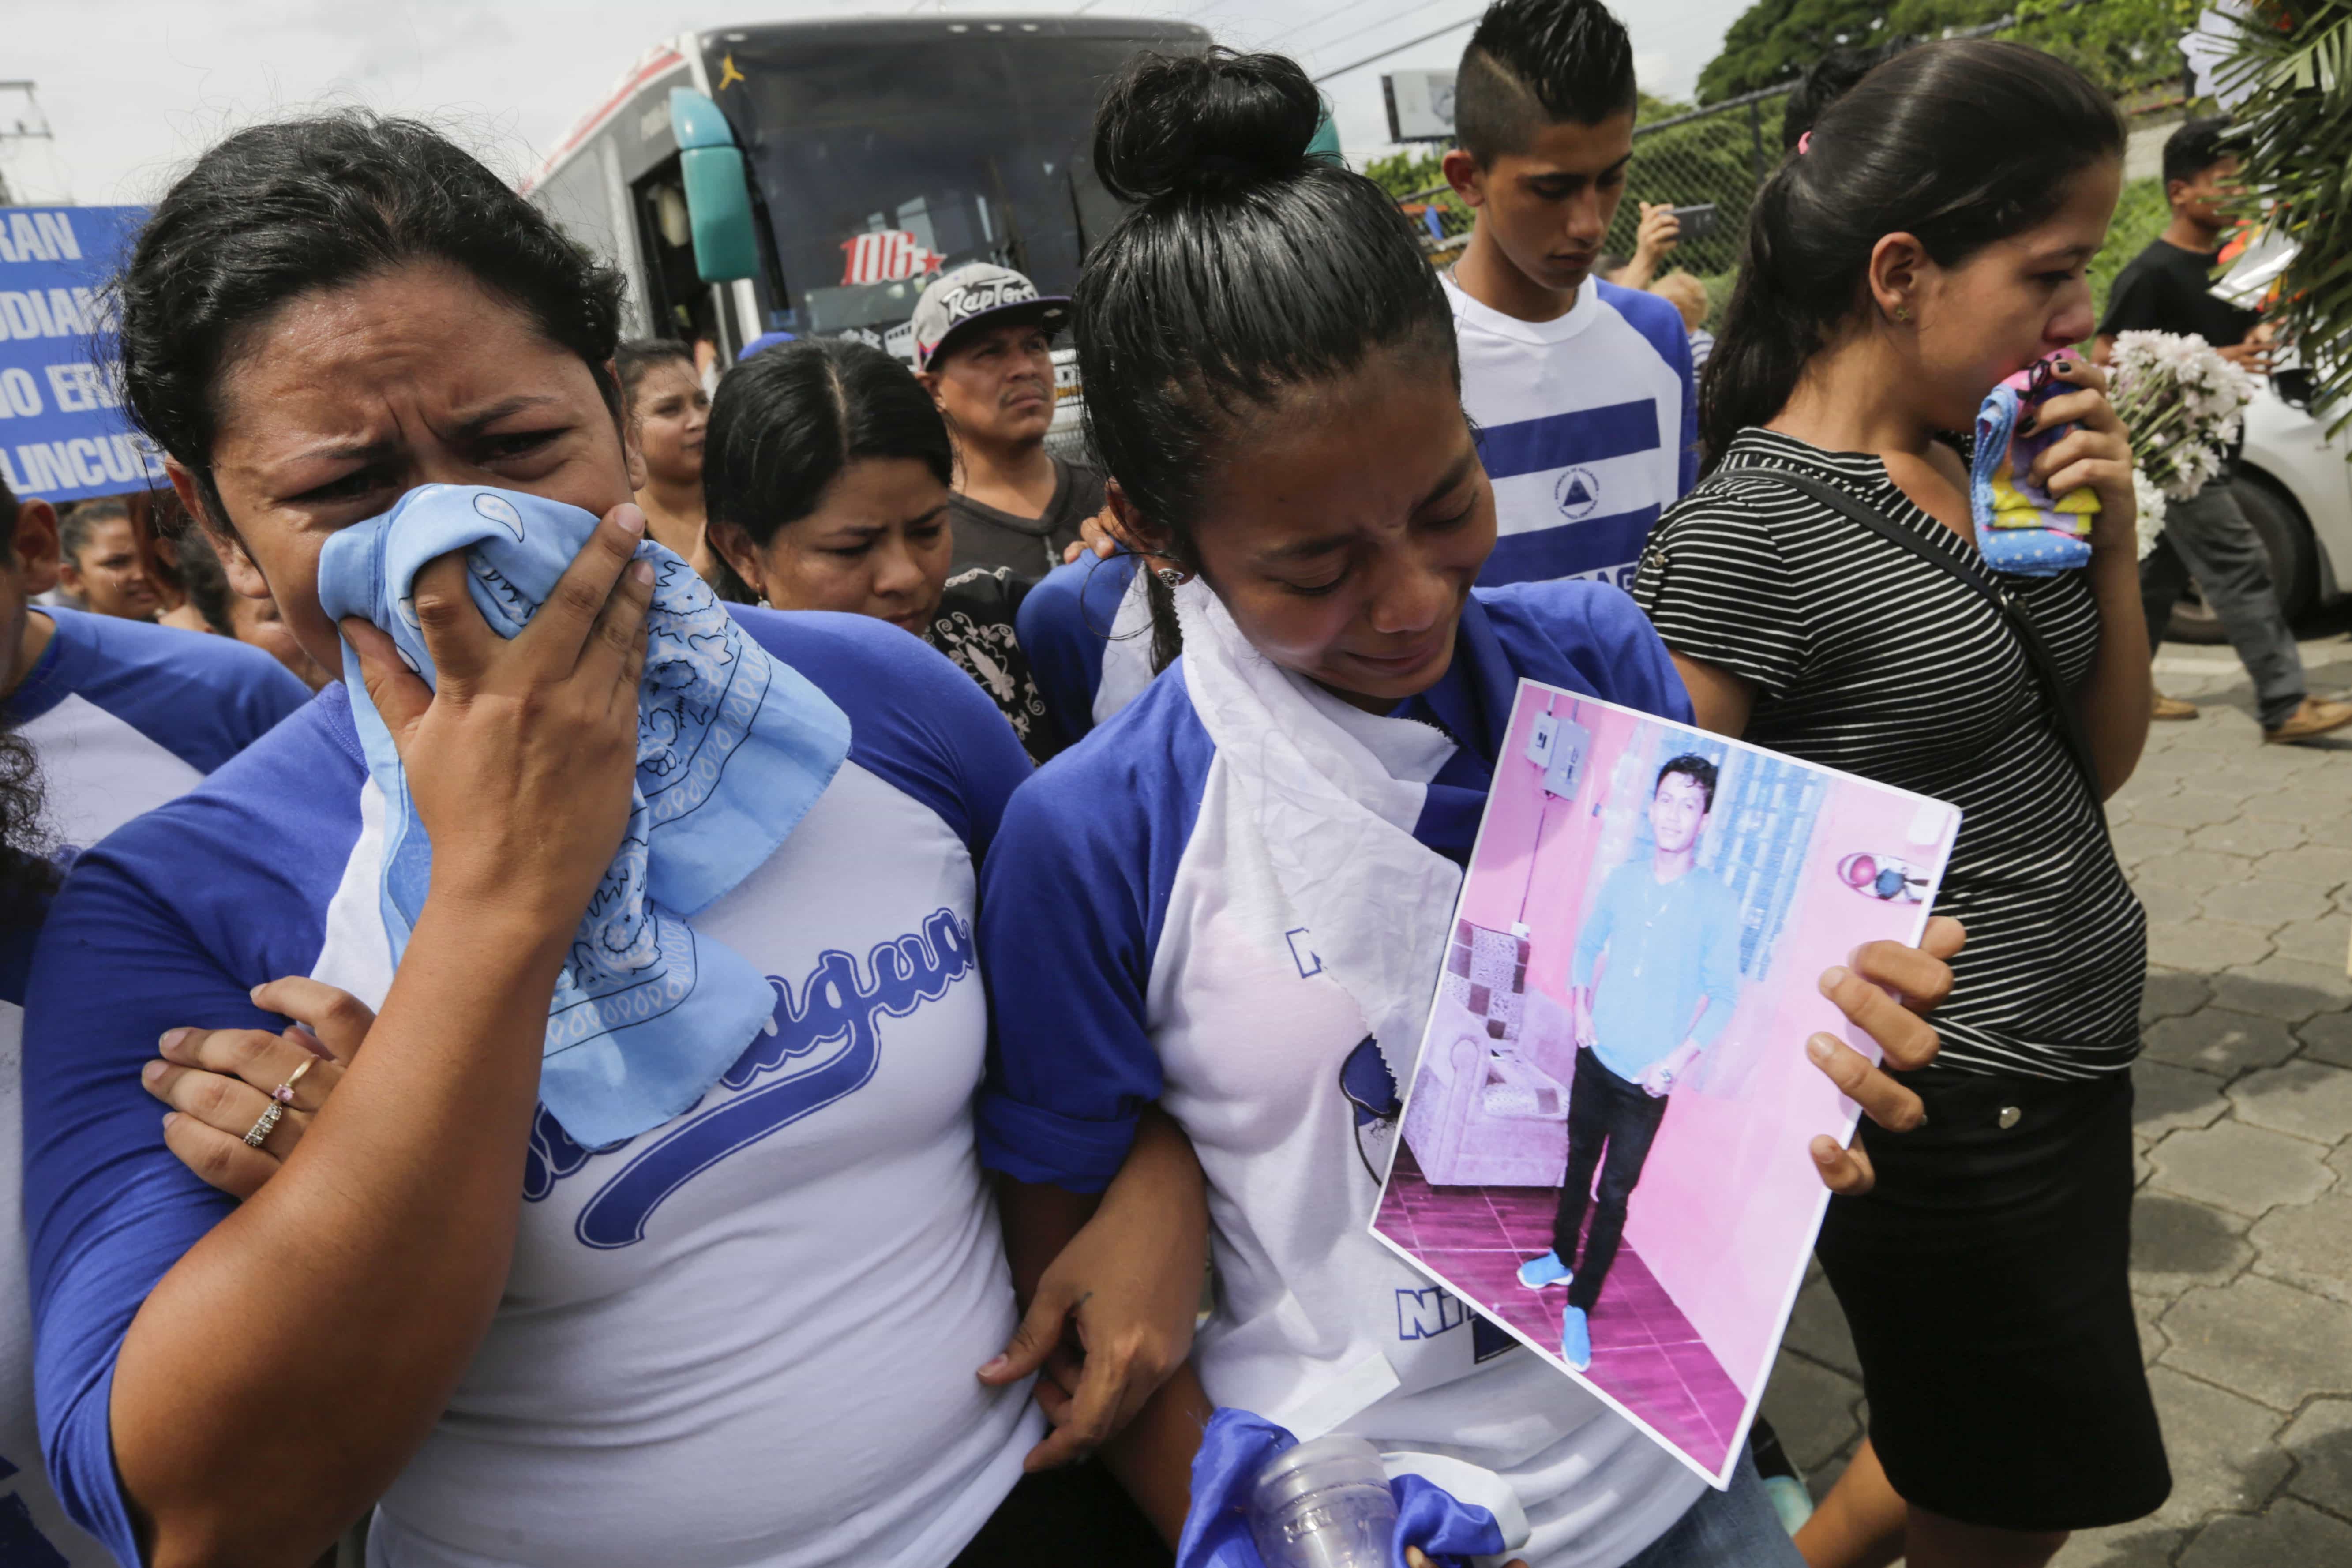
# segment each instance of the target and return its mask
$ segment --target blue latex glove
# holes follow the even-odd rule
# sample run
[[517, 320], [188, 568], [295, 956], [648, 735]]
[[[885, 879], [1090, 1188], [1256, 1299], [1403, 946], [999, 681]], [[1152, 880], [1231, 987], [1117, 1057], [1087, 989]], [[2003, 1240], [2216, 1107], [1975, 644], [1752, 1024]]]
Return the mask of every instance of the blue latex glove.
[[[1247, 1510], [1252, 1483], [1265, 1463], [1298, 1442], [1289, 1431], [1250, 1412], [1221, 1407], [1209, 1423], [1192, 1470], [1192, 1507], [1177, 1550], [1177, 1568], [1265, 1568], [1249, 1533]], [[1502, 1531], [1488, 1510], [1463, 1503], [1422, 1477], [1408, 1475], [1390, 1482], [1400, 1515], [1391, 1547], [1394, 1568], [1404, 1568], [1406, 1547], [1417, 1547], [1439, 1568], [1463, 1568], [1468, 1556], [1504, 1551]]]

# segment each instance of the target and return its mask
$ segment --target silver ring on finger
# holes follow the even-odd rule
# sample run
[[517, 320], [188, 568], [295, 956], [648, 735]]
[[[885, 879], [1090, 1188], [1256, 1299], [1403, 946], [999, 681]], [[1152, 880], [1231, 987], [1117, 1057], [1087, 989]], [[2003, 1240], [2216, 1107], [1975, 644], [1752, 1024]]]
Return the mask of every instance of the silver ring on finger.
[[265, 1108], [260, 1116], [244, 1136], [243, 1141], [249, 1148], [260, 1149], [284, 1115], [286, 1108], [284, 1104], [273, 1099]]

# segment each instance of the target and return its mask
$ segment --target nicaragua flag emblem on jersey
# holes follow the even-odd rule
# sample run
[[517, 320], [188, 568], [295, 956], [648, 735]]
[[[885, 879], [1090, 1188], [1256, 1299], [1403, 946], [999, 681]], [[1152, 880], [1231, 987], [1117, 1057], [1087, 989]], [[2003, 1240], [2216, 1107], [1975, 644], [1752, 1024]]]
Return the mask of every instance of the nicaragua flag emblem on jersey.
[[1564, 470], [1556, 482], [1555, 493], [1561, 513], [1572, 521], [1579, 520], [1593, 512], [1599, 504], [1600, 488], [1598, 479], [1588, 468], [1575, 467]]

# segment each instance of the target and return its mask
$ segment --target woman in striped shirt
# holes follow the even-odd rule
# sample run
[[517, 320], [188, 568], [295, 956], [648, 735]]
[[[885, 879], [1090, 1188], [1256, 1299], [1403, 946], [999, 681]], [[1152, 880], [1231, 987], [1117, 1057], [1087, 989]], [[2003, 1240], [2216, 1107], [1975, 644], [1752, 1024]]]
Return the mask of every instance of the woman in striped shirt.
[[2137, 586], [2130, 450], [2094, 366], [2063, 357], [2042, 419], [2079, 426], [2041, 458], [2034, 472], [2056, 491], [2089, 485], [2102, 502], [2088, 567], [2049, 577], [1996, 577], [1976, 547], [1964, 461], [1942, 433], [1967, 430], [1994, 384], [2092, 331], [2085, 264], [2101, 245], [2119, 186], [2123, 131], [2108, 99], [2069, 66], [2021, 46], [1974, 41], [1928, 45], [1895, 57], [1829, 107], [1752, 208], [1742, 276], [1702, 393], [1702, 432], [1715, 471], [1653, 534], [1634, 590], [1674, 653], [1704, 726], [1958, 804], [1965, 814], [1938, 906], [1968, 926], [1936, 1064], [1906, 1078], [1927, 1107], [1927, 1125], [1906, 1134], [1864, 1128], [1876, 1191], [1833, 1201], [1818, 1251], [1854, 1331], [1871, 1410], [1871, 1438], [1798, 1542], [1811, 1563], [2042, 1564], [2073, 1531], [2140, 1517], [2170, 1486], [2126, 1288], [2132, 1062], [2145, 956], [2144, 916], [2109, 847], [2100, 804], [2135, 767], [2145, 737], [2150, 678]]

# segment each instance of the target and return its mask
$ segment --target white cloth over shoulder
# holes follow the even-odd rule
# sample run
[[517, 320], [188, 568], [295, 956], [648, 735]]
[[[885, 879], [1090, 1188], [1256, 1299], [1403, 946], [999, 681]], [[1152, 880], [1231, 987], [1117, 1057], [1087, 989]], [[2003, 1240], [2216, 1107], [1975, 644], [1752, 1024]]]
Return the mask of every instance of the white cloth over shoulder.
[[[1151, 568], [1144, 564], [1135, 571], [1118, 605], [1109, 634], [1105, 640], [1101, 667], [1091, 710], [1093, 721], [1098, 725], [1107, 721], [1143, 692], [1157, 673], [1151, 667], [1152, 619], [1148, 580]], [[1179, 597], [1195, 592], [1205, 594], [1206, 588], [1192, 578], [1174, 590]]]
[[[764, 1029], [772, 1032], [776, 994], [760, 972], [729, 947], [698, 934], [687, 921], [768, 859], [829, 784], [849, 750], [850, 722], [829, 698], [742, 633], [691, 566], [648, 539], [635, 552], [656, 570], [640, 700], [636, 783], [621, 849], [589, 902], [549, 1008], [540, 1099], [575, 1142], [594, 1150], [666, 1123], [698, 1101]], [[383, 629], [428, 685], [436, 679], [412, 601], [416, 573], [437, 557], [464, 550], [470, 596], [498, 634], [511, 638], [524, 628], [598, 525], [595, 516], [563, 502], [487, 487], [430, 485], [407, 493], [387, 514], [333, 534], [320, 555], [320, 603], [331, 616], [359, 616]], [[409, 798], [403, 767], [347, 644], [344, 678], [372, 774], [388, 803], [381, 902], [395, 965], [426, 898], [431, 848]]]
[[1213, 593], [1180, 595], [1186, 679], [1195, 712], [1228, 768], [1240, 805], [1254, 819], [1276, 882], [1313, 934], [1316, 954], [1360, 1007], [1395, 1083], [1409, 1084], [1430, 1009], [1463, 872], [1413, 837], [1428, 786], [1393, 776], [1367, 745], [1345, 731], [1244, 637]]

